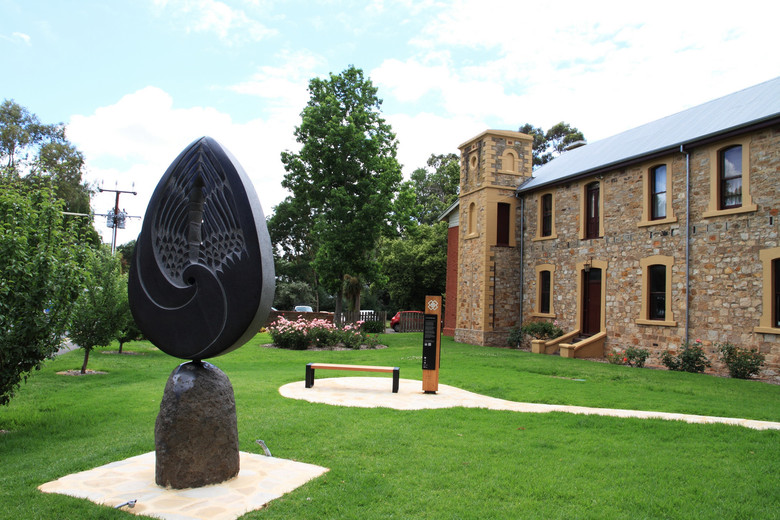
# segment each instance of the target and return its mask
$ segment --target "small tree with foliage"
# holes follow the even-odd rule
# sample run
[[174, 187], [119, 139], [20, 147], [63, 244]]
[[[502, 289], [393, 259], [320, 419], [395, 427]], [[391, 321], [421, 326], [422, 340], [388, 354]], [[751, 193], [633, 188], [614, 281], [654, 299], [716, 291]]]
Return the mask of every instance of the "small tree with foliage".
[[78, 294], [81, 281], [78, 261], [82, 247], [74, 243], [77, 233], [63, 223], [62, 204], [54, 196], [52, 186], [44, 181], [37, 183], [23, 183], [14, 174], [8, 175], [6, 169], [0, 167], [0, 405], [7, 404], [22, 381], [26, 379], [32, 370], [38, 370], [45, 359], [51, 357], [59, 348], [70, 318], [72, 303]]
[[122, 355], [124, 343], [141, 339], [143, 336], [142, 332], [138, 327], [131, 312], [129, 302], [127, 291], [127, 276], [123, 274], [121, 283], [123, 288], [121, 296], [121, 301], [119, 305], [120, 309], [121, 322], [116, 338], [119, 344], [118, 353]]
[[90, 251], [86, 264], [87, 270], [85, 287], [76, 301], [70, 328], [70, 338], [84, 350], [84, 360], [80, 373], [85, 374], [90, 352], [93, 348], [109, 345], [116, 337], [124, 322], [123, 301], [126, 297], [126, 279], [120, 275], [120, 262], [104, 246], [99, 249]]

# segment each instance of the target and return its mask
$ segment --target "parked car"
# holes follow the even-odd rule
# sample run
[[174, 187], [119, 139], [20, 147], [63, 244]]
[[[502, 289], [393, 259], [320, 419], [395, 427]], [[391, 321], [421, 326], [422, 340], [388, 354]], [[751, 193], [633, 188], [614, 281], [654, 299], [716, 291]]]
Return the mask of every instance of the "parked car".
[[416, 314], [421, 316], [424, 314], [420, 311], [399, 311], [391, 319], [390, 323], [391, 327], [395, 332], [399, 332], [400, 326], [401, 314]]
[[311, 306], [297, 306], [293, 308], [295, 312], [313, 312], [313, 310]]

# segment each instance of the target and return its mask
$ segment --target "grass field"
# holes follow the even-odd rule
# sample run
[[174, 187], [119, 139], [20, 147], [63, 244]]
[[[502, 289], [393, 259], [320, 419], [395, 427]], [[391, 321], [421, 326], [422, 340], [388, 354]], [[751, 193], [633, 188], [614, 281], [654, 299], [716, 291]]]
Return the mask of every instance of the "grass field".
[[[613, 518], [780, 519], [780, 431], [756, 431], [741, 427], [552, 413], [537, 414], [469, 409], [406, 411], [338, 407], [282, 398], [277, 390], [282, 384], [303, 380], [306, 361], [401, 366], [401, 378], [421, 379], [421, 334], [392, 334], [380, 336], [388, 348], [368, 351], [285, 351], [259, 346], [270, 341], [263, 333], [241, 349], [211, 361], [229, 375], [235, 390], [241, 451], [263, 453], [254, 440], [263, 438], [274, 456], [322, 465], [331, 471], [260, 510], [241, 517], [263, 519], [388, 518], [473, 519], [497, 518], [550, 519]], [[141, 341], [124, 347], [141, 355], [92, 354], [88, 368], [108, 373], [81, 377], [60, 376], [56, 372], [80, 367], [82, 351], [71, 352], [47, 363], [43, 370], [33, 374], [9, 406], [0, 409], [0, 461], [0, 518], [21, 519], [134, 518], [130, 514], [65, 496], [39, 493], [37, 486], [65, 475], [154, 450], [154, 424], [166, 378], [179, 362]], [[445, 337], [442, 350], [440, 383], [508, 400], [690, 413], [780, 421], [780, 386], [704, 375], [635, 368], [454, 343]]]

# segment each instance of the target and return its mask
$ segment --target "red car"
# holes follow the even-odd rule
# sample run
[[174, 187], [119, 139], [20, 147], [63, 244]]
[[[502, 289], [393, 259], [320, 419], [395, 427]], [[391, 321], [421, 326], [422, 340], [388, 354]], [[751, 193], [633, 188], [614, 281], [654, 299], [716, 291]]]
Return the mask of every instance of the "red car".
[[403, 314], [414, 314], [419, 315], [421, 318], [423, 314], [421, 311], [400, 311], [391, 319], [390, 323], [391, 327], [395, 332], [399, 332], [401, 316]]

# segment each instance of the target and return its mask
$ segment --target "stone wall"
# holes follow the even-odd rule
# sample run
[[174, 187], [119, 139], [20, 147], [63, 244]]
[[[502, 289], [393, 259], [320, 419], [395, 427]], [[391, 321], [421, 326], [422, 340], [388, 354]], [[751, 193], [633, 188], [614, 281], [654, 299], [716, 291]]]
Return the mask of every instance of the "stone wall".
[[[558, 186], [554, 190], [557, 239], [541, 240], [537, 238], [538, 198], [534, 193], [525, 195], [525, 226], [521, 236], [525, 245], [523, 297], [524, 320], [530, 320], [536, 305], [536, 265], [546, 263], [555, 265], [552, 295], [556, 320], [566, 330], [574, 329], [581, 307], [577, 300], [578, 264], [594, 260], [607, 262], [605, 299], [607, 350], [635, 345], [652, 351], [651, 363], [660, 364], [660, 354], [667, 349], [678, 349], [685, 338], [686, 306], [686, 155], [678, 152], [646, 163]], [[758, 251], [778, 246], [778, 210], [780, 206], [780, 130], [768, 129], [740, 137], [749, 145], [750, 196], [757, 210], [740, 213], [713, 215], [709, 207], [712, 163], [716, 150], [732, 141], [728, 140], [690, 149], [690, 296], [688, 326], [690, 340], [701, 339], [713, 363], [713, 371], [722, 373], [723, 369], [714, 350], [714, 343], [728, 341], [742, 347], [757, 348], [766, 355], [765, 376], [780, 378], [780, 342], [778, 335], [755, 332], [762, 310], [762, 267]], [[666, 326], [642, 323], [642, 270], [639, 260], [656, 255], [672, 257], [671, 312]], [[660, 224], [642, 226], [643, 178], [651, 167], [665, 162], [670, 178], [673, 217]], [[596, 180], [602, 184], [604, 237], [590, 240], [579, 239], [580, 213], [585, 184]], [[750, 199], [743, 193], [743, 206], [749, 206]]]

